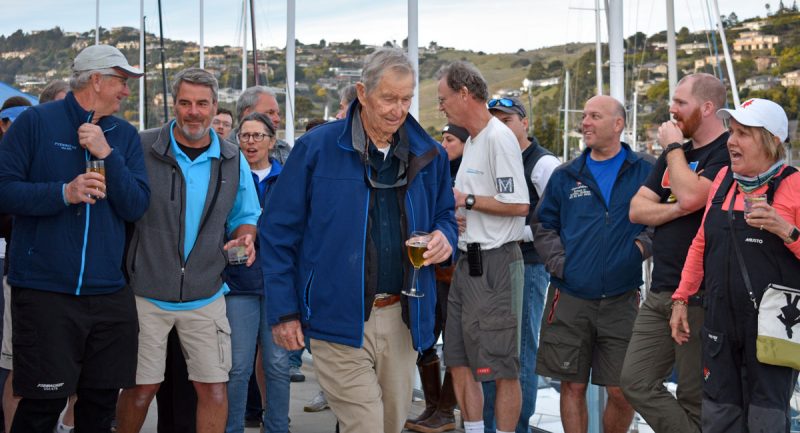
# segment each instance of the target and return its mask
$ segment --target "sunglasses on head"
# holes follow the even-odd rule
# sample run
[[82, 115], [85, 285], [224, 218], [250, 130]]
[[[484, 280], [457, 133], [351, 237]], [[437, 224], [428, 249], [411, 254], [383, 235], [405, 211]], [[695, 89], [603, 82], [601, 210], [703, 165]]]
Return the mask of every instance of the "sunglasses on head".
[[499, 104], [500, 106], [507, 107], [512, 107], [515, 105], [514, 101], [508, 98], [499, 98], [497, 99], [492, 99], [488, 102], [488, 106], [489, 108], [493, 108]]

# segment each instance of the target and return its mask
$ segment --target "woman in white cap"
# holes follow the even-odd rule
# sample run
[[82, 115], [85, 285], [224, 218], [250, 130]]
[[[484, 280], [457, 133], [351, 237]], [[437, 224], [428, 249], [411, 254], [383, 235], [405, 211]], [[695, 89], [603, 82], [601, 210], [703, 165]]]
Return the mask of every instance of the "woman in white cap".
[[[772, 283], [800, 289], [800, 232], [797, 227], [800, 216], [800, 174], [784, 161], [788, 122], [785, 112], [777, 103], [761, 99], [750, 99], [736, 109], [719, 109], [717, 116], [730, 121], [729, 152], [732, 166], [720, 170], [711, 188], [703, 222], [690, 248], [679, 286], [674, 294], [671, 324], [673, 338], [679, 344], [686, 342], [689, 337], [686, 307], [688, 297], [697, 292], [701, 285], [705, 286], [705, 321], [701, 334], [703, 341], [702, 365], [697, 366], [704, 376], [702, 427], [704, 433], [731, 432], [789, 432], [789, 402], [796, 378], [794, 369], [760, 362], [756, 355], [756, 339], [758, 328], [758, 310], [754, 307], [760, 303], [766, 287]], [[800, 311], [796, 300], [788, 302], [783, 311], [785, 324], [790, 336], [793, 325], [800, 333]]]

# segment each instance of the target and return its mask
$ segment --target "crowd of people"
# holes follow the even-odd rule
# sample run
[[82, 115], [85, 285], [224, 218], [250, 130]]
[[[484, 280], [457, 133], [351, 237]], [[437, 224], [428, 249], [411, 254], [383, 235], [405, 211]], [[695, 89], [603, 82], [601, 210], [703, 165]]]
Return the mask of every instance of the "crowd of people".
[[[293, 147], [278, 137], [281, 110], [275, 93], [259, 85], [242, 91], [234, 113], [218, 106], [218, 80], [204, 69], [187, 68], [172, 76], [173, 120], [141, 132], [115, 114], [129, 93], [128, 81], [143, 75], [113, 46], [97, 45], [83, 49], [74, 59], [70, 81], [50, 84], [35, 107], [25, 98], [9, 98], [0, 109], [0, 232], [7, 241], [3, 278], [4, 311], [0, 371], [7, 372], [3, 394], [5, 432], [54, 432], [140, 432], [154, 397], [158, 400], [158, 429], [163, 432], [243, 432], [253, 421], [268, 433], [289, 432], [290, 383], [306, 379], [300, 369], [303, 350], [309, 350], [321, 390], [304, 408], [310, 412], [331, 408], [337, 419], [336, 431], [351, 433], [402, 432], [437, 433], [456, 429], [456, 406], [466, 433], [525, 433], [535, 409], [539, 375], [560, 381], [560, 413], [564, 432], [588, 431], [587, 384], [604, 386], [608, 396], [601, 422], [606, 433], [626, 432], [637, 410], [656, 432], [789, 432], [789, 401], [798, 373], [789, 366], [769, 364], [757, 357], [758, 305], [769, 284], [800, 288], [800, 178], [784, 157], [789, 124], [783, 108], [768, 100], [752, 99], [727, 109], [725, 83], [706, 73], [683, 77], [669, 104], [673, 120], [662, 123], [656, 138], [663, 151], [657, 159], [635, 151], [620, 138], [626, 124], [626, 108], [613, 97], [598, 95], [585, 102], [580, 128], [586, 150], [563, 163], [530, 135], [528, 111], [516, 97], [490, 98], [488, 82], [474, 65], [460, 60], [445, 65], [436, 74], [439, 109], [448, 120], [438, 144], [409, 113], [418, 73], [402, 49], [381, 48], [366, 57], [360, 82], [342, 92], [337, 121], [311, 123]], [[424, 412], [410, 418], [415, 366], [426, 398]], [[796, 301], [788, 298], [782, 319], [790, 340], [800, 313]], [[643, 294], [642, 262], [653, 256], [651, 289]], [[411, 265], [411, 248], [422, 245], [422, 259]], [[674, 396], [663, 383], [673, 377], [678, 387]]]

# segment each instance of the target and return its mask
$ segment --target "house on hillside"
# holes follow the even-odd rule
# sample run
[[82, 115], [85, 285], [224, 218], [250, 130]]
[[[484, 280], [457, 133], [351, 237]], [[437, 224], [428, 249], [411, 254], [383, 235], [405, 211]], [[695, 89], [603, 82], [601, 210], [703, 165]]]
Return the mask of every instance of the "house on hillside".
[[769, 75], [759, 75], [746, 79], [742, 87], [747, 88], [751, 90], [767, 90], [772, 88], [780, 84], [781, 82], [780, 78]]
[[740, 52], [743, 51], [749, 51], [767, 49], [771, 49], [776, 45], [780, 43], [780, 37], [776, 35], [764, 35], [757, 31], [750, 31], [746, 32], [742, 32], [737, 39], [733, 42], [734, 51]]
[[645, 63], [639, 66], [639, 70], [648, 72], [656, 74], [661, 74], [663, 75], [668, 73], [668, 67], [666, 63], [656, 63], [648, 62], [650, 63]]
[[777, 66], [778, 64], [777, 57], [773, 56], [758, 56], [753, 59], [756, 65], [758, 72], [764, 72]]
[[702, 51], [708, 48], [706, 43], [693, 42], [691, 43], [686, 43], [678, 45], [678, 50], [682, 50], [688, 55], [692, 55], [696, 51]]
[[780, 80], [780, 83], [785, 87], [800, 87], [800, 70], [795, 70], [784, 74]]

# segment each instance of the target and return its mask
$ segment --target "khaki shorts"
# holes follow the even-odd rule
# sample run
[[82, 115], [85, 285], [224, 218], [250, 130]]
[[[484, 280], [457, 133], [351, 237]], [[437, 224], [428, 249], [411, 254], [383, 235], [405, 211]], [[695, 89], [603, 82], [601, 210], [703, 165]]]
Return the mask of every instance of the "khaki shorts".
[[136, 304], [140, 326], [136, 385], [163, 383], [166, 360], [167, 337], [173, 326], [178, 334], [182, 350], [186, 358], [189, 380], [204, 383], [218, 383], [227, 382], [231, 364], [231, 354], [230, 327], [226, 314], [225, 296], [221, 296], [210, 304], [196, 310], [178, 311], [163, 310], [145, 298], [136, 295]]
[[490, 381], [498, 379], [517, 379], [519, 374], [519, 337], [517, 317], [521, 317], [521, 299], [524, 276], [524, 262], [517, 242], [511, 242], [494, 249], [482, 251], [483, 275], [478, 277], [470, 276], [467, 254], [461, 254], [456, 264], [448, 298], [444, 351], [445, 364], [450, 367], [465, 366], [470, 368], [476, 381]]
[[548, 296], [541, 325], [540, 342], [537, 357], [536, 374], [575, 383], [588, 383], [590, 375], [593, 384], [604, 386], [619, 386], [622, 367], [638, 310], [639, 300], [639, 291], [635, 289], [616, 296], [602, 299], [584, 299], [565, 294], [552, 285], [548, 289]]
[[7, 277], [3, 277], [2, 281], [4, 300], [4, 308], [2, 336], [2, 345], [0, 348], [0, 368], [8, 370], [13, 370], [12, 331], [12, 321], [10, 303], [11, 305], [11, 288], [7, 281]]

